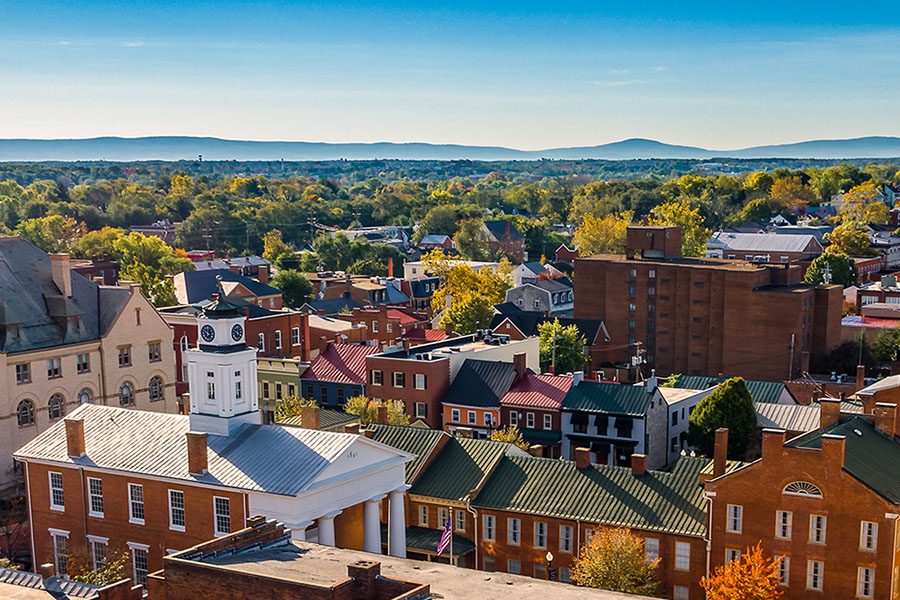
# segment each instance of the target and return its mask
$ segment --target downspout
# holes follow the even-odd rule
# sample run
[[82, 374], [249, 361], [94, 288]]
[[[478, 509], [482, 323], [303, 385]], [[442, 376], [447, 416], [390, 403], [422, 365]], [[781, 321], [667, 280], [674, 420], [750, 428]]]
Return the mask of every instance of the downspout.
[[707, 492], [706, 495], [708, 503], [707, 531], [704, 540], [706, 547], [706, 556], [705, 575], [708, 579], [710, 575], [711, 555], [711, 538], [713, 509], [713, 499], [715, 492]]
[[479, 563], [479, 554], [478, 531], [479, 523], [477, 517], [478, 517], [477, 510], [471, 506], [471, 497], [466, 497], [466, 510], [472, 515], [473, 523], [475, 558], [475, 563], [474, 567], [476, 570], [480, 570]]
[[[82, 539], [86, 541], [88, 533], [88, 507], [86, 503], [87, 496], [86, 489], [86, 479], [83, 467], [79, 466], [78, 468], [81, 484], [82, 515], [83, 523], [83, 534]], [[91, 565], [93, 566], [93, 556], [92, 549], [88, 547], [87, 549]]]
[[33, 570], [37, 571], [35, 552], [34, 533], [33, 515], [31, 503], [29, 467], [29, 463], [27, 461], [23, 461], [24, 468], [25, 484], [27, 492], [26, 495], [26, 505], [28, 512], [29, 533], [30, 539], [30, 551], [32, 567]]

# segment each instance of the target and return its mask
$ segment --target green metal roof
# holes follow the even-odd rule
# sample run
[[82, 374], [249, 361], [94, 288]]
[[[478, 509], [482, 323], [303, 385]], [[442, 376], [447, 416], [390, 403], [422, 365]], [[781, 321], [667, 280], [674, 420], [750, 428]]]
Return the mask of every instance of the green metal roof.
[[693, 536], [704, 535], [706, 527], [706, 506], [698, 476], [710, 459], [681, 456], [671, 471], [649, 471], [641, 476], [633, 476], [630, 467], [593, 466], [583, 470], [576, 469], [574, 461], [529, 457], [504, 457], [472, 504], [476, 507], [509, 511], [615, 526]]
[[460, 438], [451, 438], [430, 464], [410, 490], [410, 494], [457, 501], [465, 500], [469, 492], [476, 488], [488, 470], [503, 456], [515, 450], [521, 452], [512, 444], [487, 440]]
[[374, 440], [416, 456], [412, 462], [406, 464], [406, 480], [408, 484], [415, 482], [419, 475], [423, 466], [434, 450], [442, 437], [448, 435], [441, 431], [425, 428], [406, 426], [370, 425], [369, 429], [375, 430]]
[[[345, 425], [359, 422], [359, 417], [355, 415], [351, 415], [343, 411], [321, 407], [319, 412], [320, 422], [319, 430], [335, 430], [342, 429]], [[302, 426], [302, 415], [296, 415], [278, 422], [279, 425], [295, 426], [299, 427]]]
[[571, 387], [562, 404], [562, 410], [578, 411], [637, 416], [645, 415], [654, 393], [648, 393], [644, 386], [637, 386], [589, 381], [583, 381], [576, 385]]
[[523, 438], [527, 441], [542, 443], [542, 442], [557, 443], [561, 441], [561, 432], [549, 430], [529, 428], [522, 428], [521, 431]]
[[[412, 526], [406, 528], [406, 544], [408, 549], [428, 554], [436, 554], [438, 545], [444, 529], [432, 529]], [[474, 543], [461, 535], [453, 534], [453, 554], [456, 556], [470, 552], [474, 550]], [[382, 523], [381, 528], [382, 544], [387, 545], [387, 525]], [[449, 549], [442, 555], [449, 558]]]
[[880, 495], [894, 503], [900, 503], [900, 443], [888, 437], [876, 429], [868, 418], [860, 416], [853, 416], [828, 427], [811, 432], [788, 442], [786, 446], [800, 448], [821, 448], [823, 434], [839, 435], [845, 438], [845, 453], [844, 470]]
[[[757, 381], [745, 380], [745, 384], [750, 394], [753, 401], [757, 403], [777, 403], [785, 391], [786, 388], [783, 382]], [[680, 375], [675, 384], [676, 388], [700, 390], [705, 390], [715, 386], [727, 380], [729, 378], [685, 375]]]

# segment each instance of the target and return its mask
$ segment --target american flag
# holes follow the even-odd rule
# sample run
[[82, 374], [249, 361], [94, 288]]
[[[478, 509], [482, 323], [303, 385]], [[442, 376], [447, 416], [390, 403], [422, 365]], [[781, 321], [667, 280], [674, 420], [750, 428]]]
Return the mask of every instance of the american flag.
[[452, 517], [448, 517], [439, 543], [437, 547], [437, 555], [440, 556], [443, 552], [449, 546], [451, 542], [452, 534], [451, 521]]

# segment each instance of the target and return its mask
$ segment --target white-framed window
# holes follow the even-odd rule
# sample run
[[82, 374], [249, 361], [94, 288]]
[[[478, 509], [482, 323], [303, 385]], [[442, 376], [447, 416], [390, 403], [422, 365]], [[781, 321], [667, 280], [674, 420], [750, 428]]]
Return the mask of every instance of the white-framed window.
[[257, 346], [260, 351], [265, 351], [266, 347], [265, 340], [265, 335], [262, 331], [258, 335], [258, 344]]
[[428, 506], [423, 504], [418, 506], [418, 522], [420, 526], [428, 526]]
[[235, 381], [235, 399], [238, 400], [242, 399], [242, 383], [240, 380], [236, 380], [238, 381]]
[[826, 532], [827, 520], [826, 516], [813, 514], [814, 515], [810, 515], [809, 538], [809, 543], [822, 544], [826, 543]]
[[443, 507], [438, 507], [438, 526], [442, 527], [446, 526], [449, 519], [449, 512], [447, 508]]
[[483, 422], [486, 427], [491, 427], [493, 423], [493, 418], [491, 413], [487, 412], [486, 412], [484, 413], [483, 414]]
[[108, 548], [108, 538], [90, 535], [88, 535], [87, 538], [89, 546], [91, 562], [91, 569], [98, 570], [104, 568], [107, 562]]
[[181, 381], [185, 383], [189, 382], [188, 369], [188, 365], [184, 364], [181, 367]]
[[214, 381], [207, 381], [207, 395], [209, 400], [215, 400], [216, 394], [215, 389], [215, 385]]
[[687, 586], [679, 585], [675, 585], [673, 588], [673, 600], [689, 600], [689, 589]]
[[681, 571], [690, 571], [690, 544], [686, 542], [675, 542], [675, 569]]
[[415, 414], [416, 418], [427, 419], [427, 405], [421, 402], [417, 402], [415, 405]]
[[520, 545], [521, 541], [521, 520], [517, 518], [507, 518], [507, 531], [508, 543], [512, 545]]
[[102, 480], [98, 478], [88, 477], [87, 482], [89, 501], [89, 516], [96, 518], [104, 518], [104, 510]]
[[230, 502], [229, 498], [219, 497], [214, 497], [214, 511], [215, 535], [218, 536], [231, 533], [231, 525]]
[[54, 357], [47, 360], [47, 371], [48, 379], [57, 378], [62, 376], [61, 371], [61, 359], [58, 357]]
[[388, 322], [386, 324], [386, 332], [388, 333], [392, 333], [393, 331], [392, 323]]
[[169, 489], [168, 494], [169, 528], [175, 531], [184, 532], [186, 525], [185, 503], [184, 492], [181, 490], [175, 490]]
[[371, 373], [370, 380], [372, 385], [380, 386], [383, 385], [383, 372], [380, 370], [372, 370]]
[[775, 536], [777, 539], [788, 540], [792, 539], [792, 512], [788, 511], [776, 511], [776, 517]]
[[455, 529], [458, 531], [465, 531], [466, 525], [466, 512], [458, 508], [454, 513], [455, 525]]
[[62, 474], [59, 472], [54, 472], [50, 471], [48, 475], [49, 479], [50, 499], [50, 509], [57, 511], [65, 511], [65, 500]]
[[291, 329], [291, 342], [293, 346], [300, 345], [300, 327], [295, 327]]
[[547, 523], [538, 521], [534, 523], [534, 547], [544, 549], [547, 545]]
[[875, 573], [873, 568], [865, 567], [858, 567], [857, 586], [857, 596], [861, 598], [872, 598], [874, 594], [874, 579]]
[[483, 515], [483, 537], [485, 541], [495, 541], [496, 537], [495, 523], [496, 523], [494, 515]]
[[532, 430], [535, 426], [535, 415], [533, 412], [530, 412], [526, 413], [526, 427]]
[[509, 416], [509, 422], [510, 426], [517, 426], [518, 424], [518, 415], [517, 411], [514, 409], [510, 411]]
[[417, 373], [414, 376], [414, 388], [417, 390], [427, 390], [427, 374]]
[[282, 334], [281, 330], [276, 330], [274, 333], [275, 348], [277, 349], [281, 349], [282, 347]]
[[519, 560], [515, 559], [508, 559], [507, 572], [511, 574], [521, 574], [521, 564]]
[[70, 532], [68, 531], [50, 528], [49, 530], [51, 538], [54, 555], [54, 561], [55, 573], [57, 577], [64, 577], [68, 575], [69, 545], [69, 538]]
[[126, 542], [131, 551], [133, 572], [133, 580], [135, 584], [144, 586], [146, 582], [148, 571], [148, 558], [149, 546], [144, 544], [139, 544], [131, 542]]
[[742, 529], [742, 521], [743, 507], [740, 505], [733, 505], [729, 504], [727, 507], [727, 532], [732, 533], [741, 533]]
[[371, 323], [371, 329], [373, 333], [378, 333], [379, 331], [379, 325], [378, 321], [373, 320]]
[[878, 523], [867, 521], [862, 521], [860, 528], [860, 535], [859, 548], [862, 550], [873, 551], [877, 549]]
[[816, 590], [821, 591], [823, 588], [824, 562], [815, 560], [807, 560], [807, 577], [806, 588], [810, 590]]
[[90, 353], [79, 353], [76, 357], [76, 371], [78, 374], [82, 374], [90, 372]]
[[454, 422], [459, 422], [460, 420], [460, 410], [455, 408], [451, 409], [451, 421]]
[[398, 388], [405, 388], [406, 374], [402, 372], [396, 372], [396, 371], [392, 373], [392, 383], [393, 387]]
[[645, 538], [644, 542], [645, 560], [649, 563], [651, 563], [659, 557], [659, 538]]
[[129, 505], [129, 522], [135, 524], [143, 525], [145, 521], [143, 486], [139, 484], [128, 483]]
[[550, 414], [544, 414], [543, 417], [543, 429], [546, 430], [551, 430], [552, 428], [552, 415]]
[[736, 549], [727, 548], [725, 552], [725, 563], [727, 564], [731, 562], [738, 561], [740, 558], [741, 554], [740, 550]]
[[189, 349], [189, 341], [187, 336], [183, 335], [180, 339], [180, 347], [181, 351], [185, 351]]
[[476, 412], [474, 411], [467, 411], [467, 423], [473, 425], [477, 423], [476, 416]]
[[779, 562], [778, 570], [779, 578], [779, 584], [784, 587], [788, 587], [790, 584], [790, 556], [781, 556]]
[[571, 553], [573, 550], [573, 527], [566, 525], [561, 525], [559, 529], [559, 551], [566, 553]]

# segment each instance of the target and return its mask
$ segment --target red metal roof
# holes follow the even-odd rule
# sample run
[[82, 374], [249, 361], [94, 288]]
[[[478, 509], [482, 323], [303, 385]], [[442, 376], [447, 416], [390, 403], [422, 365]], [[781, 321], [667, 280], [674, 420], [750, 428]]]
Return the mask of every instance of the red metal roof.
[[401, 336], [405, 339], [416, 340], [424, 340], [429, 342], [436, 341], [441, 341], [449, 338], [450, 336], [445, 329], [433, 329], [415, 328], [410, 330], [405, 335]]
[[559, 409], [572, 384], [572, 377], [549, 375], [540, 375], [529, 372], [522, 378], [514, 383], [510, 389], [500, 400], [501, 405], [517, 406], [539, 408]]
[[355, 384], [365, 384], [367, 371], [366, 366], [366, 357], [382, 351], [379, 345], [344, 344], [331, 344], [317, 357], [302, 375], [300, 379]]
[[386, 316], [389, 318], [394, 318], [399, 320], [401, 324], [407, 324], [416, 323], [420, 320], [399, 309], [389, 308], [386, 312]]

